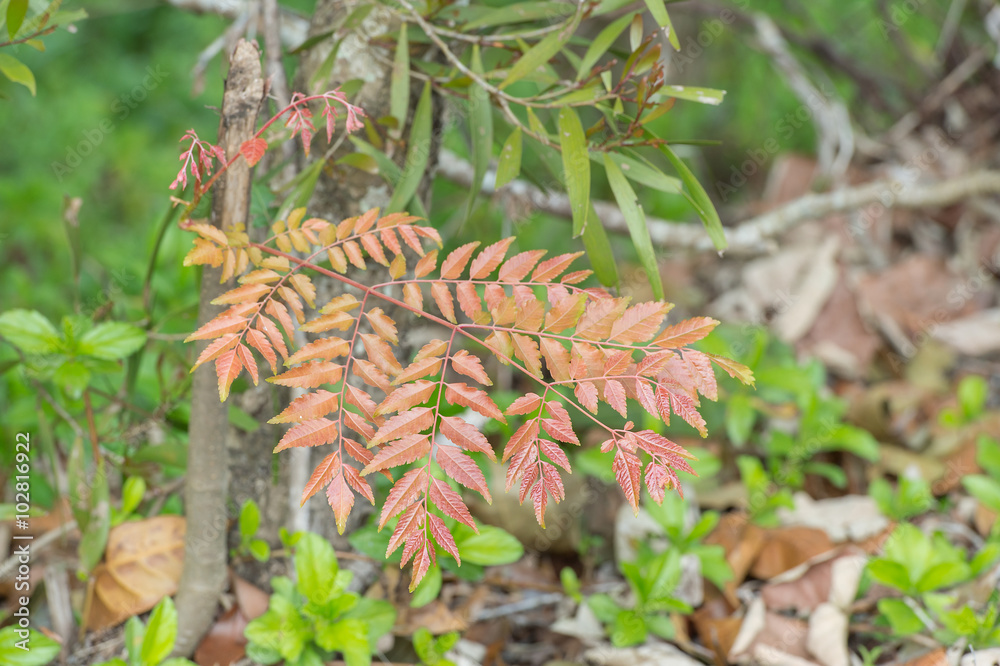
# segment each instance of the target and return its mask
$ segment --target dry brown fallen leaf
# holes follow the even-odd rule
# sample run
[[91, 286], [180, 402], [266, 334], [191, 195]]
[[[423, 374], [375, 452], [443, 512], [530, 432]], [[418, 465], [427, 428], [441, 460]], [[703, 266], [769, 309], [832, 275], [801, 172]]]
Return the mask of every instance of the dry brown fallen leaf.
[[706, 585], [705, 599], [701, 607], [693, 612], [691, 619], [698, 637], [702, 643], [715, 653], [718, 663], [725, 663], [726, 657], [729, 653], [742, 625], [742, 617], [732, 617], [734, 608], [714, 586]]
[[793, 611], [796, 615], [807, 616], [822, 604], [831, 603], [840, 608], [846, 608], [854, 600], [866, 560], [861, 549], [854, 545], [839, 549], [777, 577], [763, 586], [761, 590], [761, 597], [768, 609], [777, 612]]
[[951, 666], [944, 648], [937, 648], [933, 650], [913, 659], [910, 659], [900, 666]]
[[807, 622], [767, 611], [759, 597], [750, 604], [737, 639], [728, 656], [729, 661], [739, 664], [780, 664], [784, 666], [804, 666], [816, 663], [808, 650], [807, 645], [809, 627]]
[[827, 533], [819, 529], [807, 527], [784, 527], [767, 529], [764, 542], [750, 571], [752, 575], [763, 580], [767, 580], [833, 549], [834, 545]]
[[130, 617], [151, 610], [163, 597], [175, 594], [182, 571], [184, 550], [185, 518], [179, 516], [165, 515], [138, 521], [126, 522], [111, 529], [104, 561], [94, 569], [94, 592], [89, 614], [86, 619], [86, 628], [95, 631], [118, 625]]
[[266, 612], [269, 602], [267, 593], [230, 571], [230, 587], [236, 603], [219, 617], [195, 651], [193, 659], [200, 666], [227, 666], [240, 660], [245, 654], [246, 639], [243, 632], [249, 622]]

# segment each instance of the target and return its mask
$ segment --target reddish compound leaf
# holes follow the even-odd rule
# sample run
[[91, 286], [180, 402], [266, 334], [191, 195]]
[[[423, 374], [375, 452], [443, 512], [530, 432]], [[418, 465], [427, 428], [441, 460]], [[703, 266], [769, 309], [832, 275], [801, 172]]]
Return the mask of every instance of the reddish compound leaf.
[[622, 416], [627, 418], [627, 410], [626, 395], [624, 387], [618, 380], [608, 379], [605, 383], [604, 395], [608, 403]]
[[531, 490], [531, 498], [533, 503], [536, 519], [539, 525], [544, 529], [545, 525], [544, 515], [547, 503], [547, 495], [545, 487], [543, 483], [537, 483]]
[[324, 416], [337, 408], [339, 398], [337, 394], [321, 389], [314, 392], [304, 394], [292, 401], [289, 406], [278, 415], [267, 421], [272, 424], [297, 422], [318, 418]]
[[541, 426], [547, 434], [556, 439], [563, 442], [579, 445], [580, 443], [578, 438], [574, 431], [570, 422], [551, 418], [540, 419]]
[[454, 303], [451, 292], [446, 284], [442, 282], [434, 282], [431, 286], [431, 294], [442, 314], [447, 320], [453, 323], [457, 323], [457, 319], [455, 318]]
[[246, 333], [249, 344], [254, 347], [269, 364], [273, 373], [277, 373], [277, 358], [273, 347], [272, 347], [265, 334], [255, 329], [247, 329]]
[[334, 474], [338, 473], [341, 464], [339, 452], [333, 452], [325, 457], [321, 463], [316, 467], [304, 488], [300, 505], [302, 505], [320, 489], [326, 486], [330, 481]]
[[434, 423], [437, 411], [429, 407], [419, 407], [396, 415], [385, 422], [373, 437], [369, 438], [368, 446], [370, 447], [401, 438], [405, 436], [417, 433], [431, 427]]
[[234, 347], [240, 339], [240, 333], [228, 333], [210, 343], [199, 356], [195, 364], [192, 368], [192, 371], [205, 363], [214, 359], [224, 352]]
[[216, 369], [218, 381], [220, 400], [225, 401], [228, 396], [230, 388], [233, 382], [242, 370], [242, 364], [234, 348], [220, 354], [216, 359]]
[[427, 467], [420, 467], [409, 471], [398, 480], [390, 491], [383, 507], [378, 527], [380, 531], [389, 520], [401, 512], [419, 495], [423, 492], [427, 484]]
[[361, 472], [362, 476], [378, 471], [411, 463], [427, 455], [432, 450], [429, 435], [414, 434], [405, 436], [389, 445], [382, 448]]
[[379, 308], [375, 308], [364, 314], [372, 328], [378, 336], [393, 344], [398, 344], [398, 336], [395, 322], [389, 317]]
[[716, 320], [708, 317], [695, 317], [665, 328], [654, 341], [655, 345], [666, 348], [677, 348], [689, 345], [700, 340], [706, 336], [720, 323]]
[[408, 591], [413, 592], [425, 576], [432, 562], [434, 550], [430, 545], [426, 543], [426, 537], [422, 535], [424, 542], [416, 552], [413, 558], [413, 566], [411, 583]]
[[374, 506], [375, 500], [373, 490], [366, 480], [361, 477], [359, 471], [351, 465], [344, 464], [342, 470], [345, 478], [348, 483], [356, 492], [364, 497]]
[[333, 510], [339, 535], [343, 534], [346, 528], [347, 520], [354, 504], [354, 494], [344, 478], [342, 466], [339, 474], [335, 473], [326, 488], [326, 493], [328, 501]]
[[431, 273], [437, 265], [437, 260], [438, 254], [437, 250], [433, 250], [422, 257], [417, 263], [414, 268], [414, 274], [416, 278], [421, 278]]
[[598, 392], [596, 387], [592, 382], [582, 381], [577, 384], [574, 390], [574, 394], [579, 402], [590, 411], [596, 415], [598, 406]]
[[378, 367], [385, 374], [391, 376], [395, 376], [402, 372], [402, 367], [399, 362], [395, 357], [391, 347], [386, 341], [377, 335], [367, 334], [360, 334], [360, 338], [362, 339], [368, 359]]
[[186, 338], [184, 341], [189, 342], [196, 340], [211, 339], [230, 333], [242, 331], [247, 326], [247, 318], [240, 316], [226, 316], [224, 317], [219, 317], [208, 322]]
[[545, 320], [545, 332], [559, 333], [576, 325], [584, 311], [586, 300], [586, 295], [581, 293], [562, 300], [549, 311]]
[[499, 281], [507, 283], [517, 283], [521, 282], [544, 255], [546, 254], [546, 250], [530, 250], [515, 255], [506, 261], [501, 267], [499, 273]]
[[542, 403], [541, 397], [533, 393], [528, 394], [517, 398], [508, 408], [506, 412], [509, 415], [521, 415], [530, 413], [537, 409]]
[[427, 376], [439, 374], [443, 360], [437, 358], [429, 357], [423, 359], [417, 360], [401, 372], [392, 382], [394, 386], [407, 383]]
[[427, 514], [428, 522], [431, 534], [436, 542], [447, 552], [453, 556], [458, 564], [461, 565], [461, 560], [458, 549], [452, 535], [441, 518], [433, 514]]
[[464, 486], [481, 493], [488, 503], [492, 503], [492, 498], [484, 476], [482, 472], [474, 460], [457, 447], [438, 444], [436, 448], [435, 460], [449, 477]]
[[451, 367], [458, 373], [471, 378], [483, 385], [490, 386], [492, 382], [484, 369], [480, 360], [477, 356], [471, 354], [465, 350], [460, 350], [451, 358]]
[[511, 339], [514, 349], [514, 353], [517, 358], [523, 362], [528, 372], [536, 377], [542, 377], [541, 358], [541, 354], [538, 345], [532, 337], [516, 333], [512, 333]]
[[446, 482], [432, 478], [430, 484], [429, 499], [442, 513], [468, 526], [478, 533], [478, 529], [472, 516], [459, 493], [452, 489]]
[[412, 536], [423, 524], [426, 516], [426, 512], [422, 503], [418, 502], [407, 507], [405, 511], [401, 516], [391, 536], [386, 553], [386, 557], [389, 557], [401, 544]]
[[343, 366], [327, 361], [313, 361], [303, 365], [293, 368], [281, 374], [268, 378], [269, 382], [283, 386], [302, 388], [315, 388], [325, 383], [334, 384], [338, 383], [342, 375]]
[[309, 447], [322, 445], [334, 441], [339, 433], [338, 423], [324, 418], [305, 421], [291, 428], [282, 438], [275, 448], [274, 453], [293, 447]]
[[470, 260], [475, 249], [481, 244], [478, 240], [461, 246], [450, 253], [441, 264], [440, 274], [442, 279], [446, 280], [459, 278]]
[[549, 259], [538, 265], [531, 277], [531, 281], [545, 283], [557, 278], [563, 271], [567, 269], [571, 263], [584, 254], [584, 252], [578, 252], [576, 253], [560, 255]]
[[427, 401], [438, 387], [438, 383], [426, 380], [420, 380], [410, 384], [406, 384], [395, 390], [378, 406], [374, 414], [378, 416], [394, 412], [402, 412]]
[[613, 324], [610, 336], [612, 340], [628, 344], [648, 341], [656, 334], [669, 308], [668, 304], [660, 302], [647, 302], [638, 304], [627, 309], [620, 319]]
[[522, 425], [514, 434], [508, 442], [504, 450], [501, 462], [505, 463], [520, 452], [526, 448], [538, 438], [539, 432], [539, 425], [537, 419], [532, 419]]
[[455, 445], [465, 450], [484, 453], [492, 461], [496, 461], [495, 453], [487, 438], [479, 429], [459, 417], [442, 417], [441, 424], [441, 433]]
[[621, 487], [634, 512], [638, 515], [638, 507], [641, 489], [640, 483], [641, 465], [640, 459], [634, 454], [619, 448], [616, 452], [612, 467], [617, 481]]
[[560, 446], [550, 440], [540, 439], [539, 443], [541, 450], [552, 462], [561, 467], [568, 472], [572, 472], [569, 458]]
[[553, 465], [542, 461], [542, 478], [546, 488], [554, 500], [558, 503], [565, 499], [565, 490], [559, 473]]
[[464, 383], [446, 383], [445, 399], [450, 403], [468, 407], [483, 415], [506, 424], [503, 414], [486, 392], [469, 386]]
[[473, 261], [470, 271], [470, 278], [476, 280], [480, 280], [489, 276], [499, 265], [502, 261], [509, 247], [515, 239], [512, 237], [508, 237], [493, 244], [483, 249]]
[[730, 359], [714, 355], [708, 355], [711, 360], [725, 371], [732, 377], [747, 385], [755, 385], [755, 379], [752, 371], [746, 366]]

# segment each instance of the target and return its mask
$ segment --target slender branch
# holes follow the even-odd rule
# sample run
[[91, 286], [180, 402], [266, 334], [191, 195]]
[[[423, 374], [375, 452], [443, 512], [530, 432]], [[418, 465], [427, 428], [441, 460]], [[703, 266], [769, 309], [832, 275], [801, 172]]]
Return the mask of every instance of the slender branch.
[[[835, 213], [855, 210], [878, 203], [886, 208], [923, 208], [948, 206], [968, 198], [1000, 193], [1000, 171], [982, 170], [968, 174], [925, 184], [905, 183], [898, 180], [884, 180], [822, 194], [806, 195], [785, 205], [724, 230], [728, 244], [727, 251], [736, 254], [754, 254], [771, 251], [774, 246], [773, 237], [801, 223]], [[569, 198], [561, 192], [547, 192], [522, 180], [512, 181], [497, 192], [494, 185], [496, 172], [492, 169], [483, 180], [480, 194], [504, 196], [530, 203], [535, 209], [567, 219], [572, 216]], [[662, 247], [708, 251], [715, 248], [700, 225], [647, 217], [647, 223], [653, 243]], [[447, 179], [467, 187], [471, 186], [473, 170], [470, 164], [450, 151], [442, 150], [437, 173]], [[594, 200], [594, 208], [605, 228], [614, 233], [628, 234], [628, 226], [617, 204]]]

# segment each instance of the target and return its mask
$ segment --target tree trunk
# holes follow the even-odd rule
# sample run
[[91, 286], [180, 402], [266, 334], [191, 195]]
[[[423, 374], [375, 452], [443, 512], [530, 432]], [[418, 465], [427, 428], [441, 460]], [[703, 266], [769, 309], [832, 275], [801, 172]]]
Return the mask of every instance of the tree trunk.
[[[194, 371], [188, 460], [184, 499], [187, 518], [184, 569], [176, 599], [179, 626], [175, 654], [189, 656], [213, 623], [219, 597], [225, 587], [227, 570], [227, 521], [228, 457], [226, 447], [228, 431], [227, 405], [219, 400], [216, 375], [212, 364], [207, 364]], [[240, 145], [254, 134], [258, 112], [265, 96], [265, 84], [261, 77], [260, 54], [253, 44], [241, 39], [230, 59], [230, 71], [226, 83], [219, 129], [219, 144], [230, 158], [238, 153]], [[240, 159], [218, 179], [213, 193], [212, 224], [226, 230], [246, 222], [249, 209], [251, 174], [246, 162]], [[202, 277], [198, 323], [199, 327], [218, 315], [224, 309], [210, 302], [233, 285], [220, 284], [221, 269], [205, 266]], [[207, 343], [201, 342], [196, 350], [199, 355]]]

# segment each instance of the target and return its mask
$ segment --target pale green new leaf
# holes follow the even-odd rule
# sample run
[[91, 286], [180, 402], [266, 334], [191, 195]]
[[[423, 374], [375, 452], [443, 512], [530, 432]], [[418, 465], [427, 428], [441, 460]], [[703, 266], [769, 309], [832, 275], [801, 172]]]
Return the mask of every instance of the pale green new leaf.
[[609, 183], [629, 229], [630, 235], [639, 257], [640, 263], [645, 270], [653, 291], [654, 298], [663, 299], [663, 288], [650, 235], [643, 210], [638, 203], [636, 195], [618, 164], [608, 154], [604, 155], [604, 163]]
[[28, 8], [28, 0], [10, 0], [9, 4], [7, 8], [6, 19], [9, 38], [13, 40], [17, 34], [22, 24]]
[[590, 208], [590, 166], [586, 136], [576, 112], [571, 107], [565, 107], [560, 111], [558, 119], [559, 139], [562, 156], [565, 183], [570, 202], [573, 222], [573, 237], [579, 237], [585, 229]]
[[701, 103], [713, 105], [717, 105], [721, 104], [727, 91], [718, 89], [677, 85], [669, 85], [663, 87], [660, 92], [663, 96], [670, 97]]
[[679, 38], [677, 36], [666, 8], [664, 0], [645, 0], [645, 3], [659, 26], [664, 30], [669, 42], [674, 49], [678, 51], [680, 50]]
[[0, 73], [3, 73], [10, 81], [26, 86], [34, 97], [36, 93], [36, 86], [34, 76], [30, 69], [19, 60], [8, 54], [4, 53], [0, 53]]
[[632, 20], [632, 15], [626, 14], [606, 26], [593, 40], [587, 50], [579, 66], [576, 78], [577, 81], [581, 80], [593, 67], [615, 42]]

